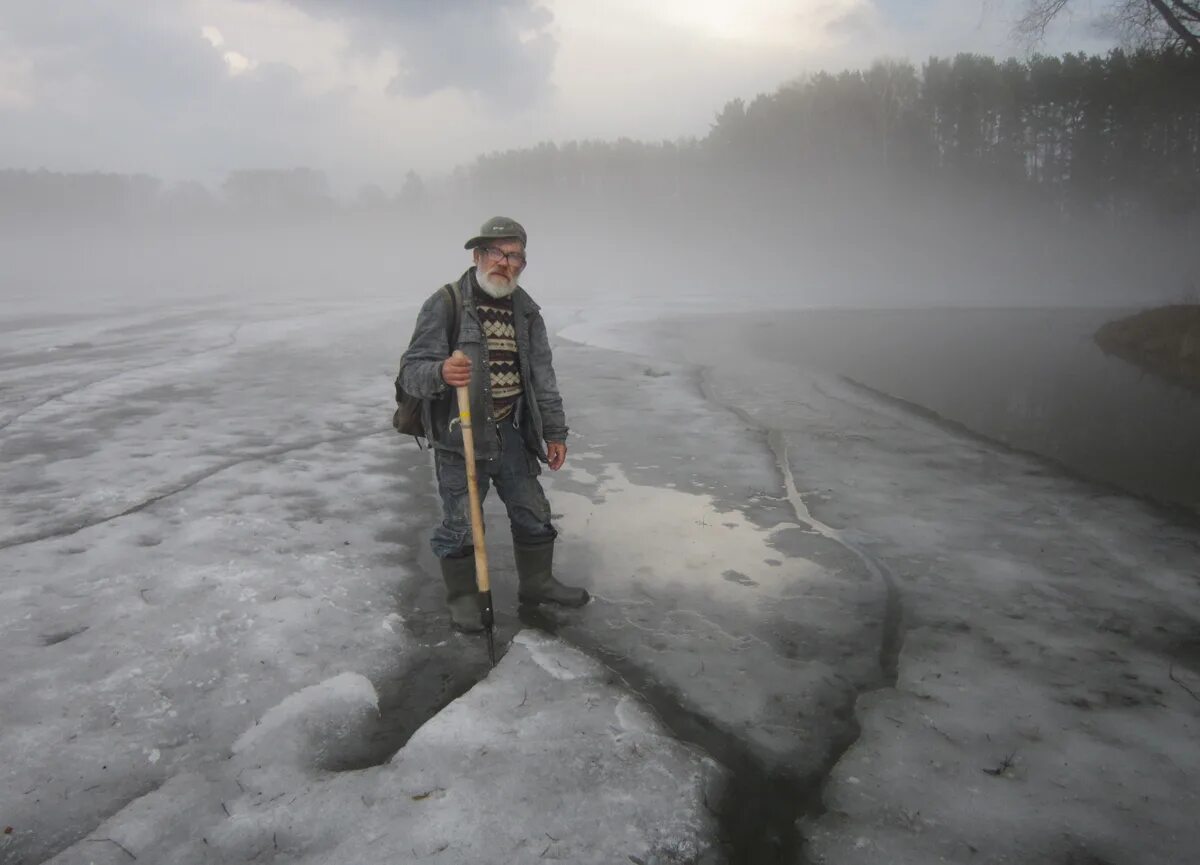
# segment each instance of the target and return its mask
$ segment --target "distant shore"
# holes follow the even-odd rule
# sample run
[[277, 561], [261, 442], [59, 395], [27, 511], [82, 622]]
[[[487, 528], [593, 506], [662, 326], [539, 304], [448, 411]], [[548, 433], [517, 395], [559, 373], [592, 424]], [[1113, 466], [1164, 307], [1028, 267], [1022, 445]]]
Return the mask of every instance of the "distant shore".
[[1147, 310], [1105, 324], [1095, 333], [1095, 340], [1102, 350], [1172, 383], [1200, 392], [1200, 304], [1181, 304]]

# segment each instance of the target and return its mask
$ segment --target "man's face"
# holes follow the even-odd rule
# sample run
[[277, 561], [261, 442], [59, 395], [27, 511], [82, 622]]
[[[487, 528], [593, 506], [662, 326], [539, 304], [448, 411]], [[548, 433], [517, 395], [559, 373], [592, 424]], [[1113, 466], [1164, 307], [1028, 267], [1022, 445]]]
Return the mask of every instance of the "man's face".
[[511, 288], [515, 286], [518, 278], [524, 267], [524, 244], [518, 239], [503, 239], [488, 242], [474, 250], [474, 260], [480, 274], [484, 276], [494, 285]]

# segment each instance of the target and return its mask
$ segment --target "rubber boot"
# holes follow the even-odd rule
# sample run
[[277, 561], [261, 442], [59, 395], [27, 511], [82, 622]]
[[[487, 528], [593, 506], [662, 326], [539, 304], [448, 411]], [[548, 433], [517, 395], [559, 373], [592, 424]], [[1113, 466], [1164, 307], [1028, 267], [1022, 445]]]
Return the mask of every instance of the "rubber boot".
[[589, 595], [586, 589], [564, 585], [553, 576], [553, 557], [554, 541], [542, 544], [527, 545], [514, 542], [514, 554], [519, 583], [518, 601], [525, 604], [553, 603], [571, 607], [578, 607], [587, 603]]
[[478, 589], [476, 582], [475, 562], [473, 553], [459, 557], [439, 559], [443, 578], [447, 592], [446, 598], [453, 626], [456, 630], [469, 633], [483, 631]]

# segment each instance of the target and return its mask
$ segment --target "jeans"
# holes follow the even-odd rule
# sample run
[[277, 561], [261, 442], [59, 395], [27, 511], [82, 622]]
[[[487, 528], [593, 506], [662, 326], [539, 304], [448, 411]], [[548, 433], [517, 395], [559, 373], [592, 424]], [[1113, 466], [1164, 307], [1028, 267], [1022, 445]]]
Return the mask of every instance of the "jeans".
[[[550, 522], [550, 507], [539, 481], [540, 465], [536, 456], [524, 446], [520, 429], [506, 421], [497, 425], [501, 444], [500, 457], [494, 460], [477, 460], [477, 478], [481, 504], [492, 482], [506, 507], [514, 542], [525, 546], [552, 542], [558, 534]], [[434, 553], [439, 559], [466, 555], [473, 550], [465, 458], [451, 451], [436, 449], [435, 464], [443, 514], [443, 521], [433, 532], [431, 544]]]

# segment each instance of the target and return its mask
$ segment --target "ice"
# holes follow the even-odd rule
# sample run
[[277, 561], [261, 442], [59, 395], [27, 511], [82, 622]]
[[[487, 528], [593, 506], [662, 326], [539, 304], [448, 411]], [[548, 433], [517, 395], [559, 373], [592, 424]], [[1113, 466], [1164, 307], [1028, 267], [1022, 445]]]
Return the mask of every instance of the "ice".
[[502, 508], [487, 502], [500, 665], [489, 672], [482, 639], [450, 633], [425, 537], [437, 510], [428, 455], [389, 430], [391, 379], [412, 309], [348, 297], [341, 301], [100, 311], [91, 319], [43, 317], [37, 328], [4, 331], [0, 581], [0, 816], [0, 862], [119, 862], [342, 861], [680, 861], [719, 854], [718, 834], [756, 861], [754, 835], [795, 857], [827, 862], [1186, 861], [1196, 837], [1200, 639], [1195, 527], [1145, 503], [1067, 476], [1035, 458], [995, 446], [841, 382], [757, 353], [753, 344], [655, 320], [672, 309], [601, 313], [591, 333], [581, 311], [572, 338], [613, 341], [623, 352], [556, 338], [555, 358], [573, 428], [567, 468], [543, 475], [561, 534], [555, 561], [562, 578], [588, 586], [595, 600], [578, 611], [544, 610], [522, 631]]
[[1024, 862], [1041, 861], [1174, 863], [1189, 860], [1200, 839], [1197, 834], [1200, 708], [1200, 586], [1195, 565], [1200, 535], [1191, 524], [1130, 497], [1063, 475], [1033, 457], [998, 448], [836, 380], [757, 356], [749, 345], [672, 339], [672, 327], [575, 327], [574, 336], [639, 351], [704, 364], [703, 392], [763, 430], [780, 464], [793, 475], [800, 519], [808, 512], [821, 534], [860, 552], [880, 595], [896, 592], [901, 626], [895, 681], [864, 688], [854, 707], [861, 734], [832, 769], [825, 791], [825, 814], [805, 820], [812, 860], [829, 863]]
[[[105, 313], [85, 328], [76, 320], [21, 335], [21, 351], [87, 341], [91, 346], [56, 351], [53, 370], [6, 352], [2, 446], [10, 459], [0, 483], [6, 512], [0, 554], [10, 578], [0, 588], [0, 620], [6, 664], [2, 677], [0, 811], [13, 832], [0, 836], [0, 862], [42, 861], [60, 850], [66, 862], [128, 858], [122, 847], [149, 861], [240, 861], [288, 836], [286, 857], [321, 860], [330, 837], [279, 829], [284, 810], [257, 817], [258, 793], [306, 788], [319, 775], [335, 788], [386, 755], [406, 710], [421, 713], [487, 657], [480, 642], [448, 634], [438, 586], [419, 559], [435, 505], [428, 456], [389, 430], [390, 378], [411, 310], [381, 322], [375, 302], [282, 311], [271, 306]], [[715, 791], [715, 764], [639, 726], [622, 740], [649, 759], [665, 755], [648, 781], [665, 806], [661, 814], [639, 802], [637, 779], [620, 775], [621, 826], [643, 826], [629, 838], [629, 851], [649, 862], [657, 849], [699, 850], [712, 839], [714, 819], [693, 791]], [[538, 745], [567, 734], [582, 715], [601, 720], [603, 703], [629, 697], [615, 685], [549, 712], [532, 696], [526, 705], [545, 721]], [[563, 687], [592, 688], [599, 673], [592, 662], [546, 643], [524, 641], [525, 664], [563, 677]], [[595, 792], [596, 775], [564, 775], [554, 796]], [[537, 776], [510, 781], [538, 815], [551, 810], [533, 786]], [[605, 727], [587, 769], [604, 765], [617, 735]], [[522, 813], [507, 821], [513, 832], [529, 832], [536, 821]], [[188, 824], [222, 821], [205, 843]], [[468, 711], [448, 712], [445, 723], [476, 727]], [[501, 609], [501, 650], [512, 637], [511, 614]], [[551, 841], [534, 832], [527, 840], [535, 859]], [[341, 809], [323, 812], [318, 795], [307, 808], [332, 821]], [[381, 725], [372, 694], [395, 716]], [[611, 726], [624, 730], [611, 707]], [[507, 703], [521, 705], [524, 688]]]
[[325, 765], [331, 752], [337, 752], [341, 743], [361, 733], [364, 718], [371, 713], [378, 713], [379, 700], [370, 680], [358, 673], [346, 672], [292, 694], [266, 713], [255, 726], [246, 731], [233, 743], [232, 751], [243, 764], [292, 761], [309, 761], [316, 766]]
[[480, 684], [424, 725], [388, 763], [371, 769], [340, 773], [320, 770], [321, 755], [354, 734], [358, 718], [375, 708], [375, 691], [365, 677], [347, 672], [288, 696], [239, 737], [234, 746], [235, 759], [210, 767], [204, 778], [188, 772], [171, 778], [163, 787], [131, 803], [80, 842], [50, 860], [55, 865], [117, 862], [130, 854], [157, 863], [219, 863], [270, 857], [273, 861], [358, 863], [423, 861], [434, 856], [459, 863], [566, 861], [599, 865], [624, 860], [657, 864], [718, 861], [714, 819], [706, 802], [719, 797], [725, 777], [715, 762], [669, 737], [648, 711], [613, 684], [610, 671], [555, 639], [521, 631], [501, 663]]

